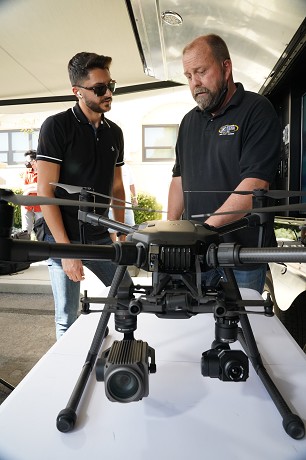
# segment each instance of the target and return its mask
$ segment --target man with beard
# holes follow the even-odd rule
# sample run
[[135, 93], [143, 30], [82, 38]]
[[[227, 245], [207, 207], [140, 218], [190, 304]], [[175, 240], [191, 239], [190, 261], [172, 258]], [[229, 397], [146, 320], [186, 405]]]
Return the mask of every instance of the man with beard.
[[[125, 200], [121, 168], [124, 163], [124, 146], [122, 130], [103, 115], [111, 109], [112, 94], [115, 90], [115, 81], [111, 79], [110, 70], [111, 58], [93, 53], [82, 52], [75, 55], [68, 64], [68, 70], [73, 92], [78, 99], [78, 103], [71, 109], [47, 118], [41, 127], [37, 152], [38, 168], [38, 195], [42, 196], [72, 199], [78, 199], [78, 196], [69, 194], [61, 188], [50, 185], [55, 182], [84, 187], [91, 187], [95, 192], [114, 197], [113, 204], [121, 204], [116, 199]], [[95, 261], [68, 259], [49, 259], [48, 264], [55, 305], [56, 335], [58, 339], [76, 319], [79, 306], [80, 281], [84, 279], [84, 264], [107, 286], [111, 284], [116, 268], [114, 263], [107, 261]], [[78, 218], [78, 211], [77, 207], [55, 206], [41, 206], [45, 220], [44, 229], [44, 241], [60, 243], [81, 243]], [[82, 242], [89, 244], [112, 244], [107, 228], [85, 224]], [[114, 218], [124, 223], [124, 210], [114, 208]], [[108, 209], [97, 208], [96, 212], [107, 217]], [[96, 201], [110, 203], [107, 199], [96, 197]]]
[[[221, 37], [212, 34], [198, 37], [183, 49], [183, 67], [192, 95], [198, 106], [190, 111], [183, 119], [179, 131], [176, 148], [176, 159], [169, 191], [168, 210], [168, 220], [178, 220], [183, 214], [185, 219], [198, 214], [243, 210], [252, 208], [252, 194], [215, 193], [212, 191], [252, 191], [256, 189], [268, 189], [275, 177], [280, 155], [281, 129], [275, 110], [266, 98], [253, 92], [245, 91], [241, 83], [234, 83], [232, 72], [232, 64], [227, 46]], [[263, 292], [267, 264], [250, 265], [233, 270], [239, 287], [247, 287]], [[250, 228], [229, 233], [223, 237], [223, 242], [236, 242], [243, 246], [254, 247], [258, 245], [258, 228]], [[209, 226], [218, 227], [242, 218], [244, 214], [230, 214], [226, 215], [211, 216], [205, 221]], [[273, 247], [276, 243], [273, 228], [273, 215], [269, 215], [263, 245]], [[219, 268], [205, 273], [206, 284], [214, 284], [224, 275], [223, 270]]]

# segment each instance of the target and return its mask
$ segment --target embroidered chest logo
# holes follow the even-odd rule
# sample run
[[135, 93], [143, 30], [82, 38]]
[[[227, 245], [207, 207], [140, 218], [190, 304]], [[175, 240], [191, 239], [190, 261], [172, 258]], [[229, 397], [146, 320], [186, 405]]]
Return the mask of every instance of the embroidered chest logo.
[[225, 125], [219, 128], [219, 132], [218, 130], [220, 136], [229, 136], [234, 135], [235, 132], [239, 130], [239, 128], [237, 125], [233, 124], [229, 125]]

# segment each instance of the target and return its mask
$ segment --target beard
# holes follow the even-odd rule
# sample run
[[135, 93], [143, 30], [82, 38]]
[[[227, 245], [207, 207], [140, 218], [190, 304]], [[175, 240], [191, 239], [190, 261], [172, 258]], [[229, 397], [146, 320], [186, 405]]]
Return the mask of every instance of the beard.
[[112, 98], [110, 97], [105, 97], [101, 102], [97, 103], [90, 100], [85, 100], [86, 106], [94, 112], [97, 113], [104, 113], [110, 110], [111, 110], [111, 106]]
[[199, 107], [202, 111], [207, 111], [212, 113], [218, 109], [222, 104], [225, 98], [227, 91], [227, 82], [223, 79], [219, 87], [216, 91], [212, 91], [205, 87], [197, 87], [194, 92], [193, 96]]

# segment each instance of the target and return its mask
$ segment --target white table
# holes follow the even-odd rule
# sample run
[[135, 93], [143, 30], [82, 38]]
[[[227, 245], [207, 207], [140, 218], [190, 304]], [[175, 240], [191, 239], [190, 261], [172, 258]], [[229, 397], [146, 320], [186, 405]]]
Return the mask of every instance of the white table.
[[[56, 427], [56, 418], [60, 410], [65, 408], [83, 365], [100, 317], [99, 313], [82, 315], [70, 329], [37, 364], [0, 407], [0, 460], [94, 460], [98, 459], [117, 460], [121, 459], [146, 460], [186, 459], [231, 460], [306, 460], [306, 439], [294, 440], [285, 433], [280, 415], [250, 363], [250, 376], [246, 382], [226, 382], [201, 376], [200, 361], [202, 352], [211, 348], [211, 343], [214, 339], [214, 320], [212, 314], [202, 314], [187, 320], [159, 319], [153, 315], [143, 314], [139, 316], [135, 337], [148, 342], [156, 351], [157, 373], [149, 376], [150, 394], [140, 402], [124, 404], [110, 402], [105, 395], [103, 382], [97, 382], [93, 371], [77, 412], [78, 417], [74, 430], [68, 433], [60, 433]], [[293, 411], [306, 421], [306, 357], [276, 317], [270, 318], [257, 315], [249, 315], [253, 331], [267, 369]], [[109, 347], [114, 338], [121, 339], [122, 335], [114, 331], [112, 316], [110, 322], [110, 334], [105, 341], [104, 348]], [[242, 293], [244, 299], [256, 298], [255, 291], [244, 289]], [[237, 341], [232, 348], [241, 349]]]

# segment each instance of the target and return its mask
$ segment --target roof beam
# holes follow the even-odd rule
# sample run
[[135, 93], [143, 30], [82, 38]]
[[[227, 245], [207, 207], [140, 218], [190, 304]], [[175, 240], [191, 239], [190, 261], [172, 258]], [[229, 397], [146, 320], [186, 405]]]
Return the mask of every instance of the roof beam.
[[[76, 97], [72, 94], [70, 95], [59, 96], [37, 97], [28, 98], [12, 99], [6, 99], [0, 100], [0, 106], [9, 106], [16, 105], [33, 104], [50, 103], [63, 102], [76, 101]], [[180, 86], [185, 86], [181, 83], [170, 81], [158, 81], [158, 82], [135, 85], [118, 88], [117, 87], [114, 96], [118, 96], [123, 95], [148, 91], [161, 89], [165, 89]]]

